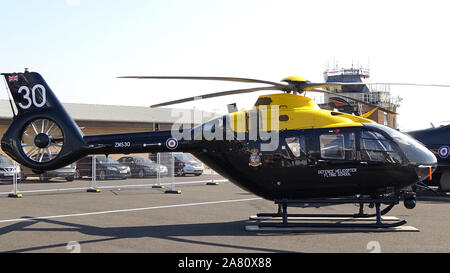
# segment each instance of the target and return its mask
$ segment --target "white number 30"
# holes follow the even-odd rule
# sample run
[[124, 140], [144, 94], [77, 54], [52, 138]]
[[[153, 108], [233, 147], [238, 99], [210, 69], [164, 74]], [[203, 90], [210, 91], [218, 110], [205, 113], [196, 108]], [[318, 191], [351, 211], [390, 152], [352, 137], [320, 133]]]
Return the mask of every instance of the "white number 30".
[[[23, 95], [23, 99], [27, 102], [25, 105], [19, 102], [19, 106], [23, 109], [27, 109], [31, 107], [33, 105], [38, 108], [39, 108], [43, 107], [46, 103], [46, 90], [44, 86], [40, 84], [36, 84], [31, 90], [26, 86], [21, 86], [18, 91], [19, 94], [25, 93]], [[36, 92], [39, 88], [40, 90], [42, 100], [39, 103], [36, 98]]]

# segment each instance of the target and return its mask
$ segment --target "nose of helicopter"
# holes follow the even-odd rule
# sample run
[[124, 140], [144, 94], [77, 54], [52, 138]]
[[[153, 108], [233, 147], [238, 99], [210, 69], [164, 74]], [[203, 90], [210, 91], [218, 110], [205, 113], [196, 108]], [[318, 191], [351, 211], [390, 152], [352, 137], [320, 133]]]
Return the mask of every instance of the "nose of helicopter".
[[403, 147], [402, 147], [406, 156], [410, 162], [410, 164], [414, 164], [416, 166], [415, 168], [419, 181], [419, 182], [429, 178], [431, 181], [433, 172], [437, 169], [437, 159], [435, 155], [428, 149], [424, 145], [412, 138], [405, 136], [410, 139], [406, 142], [412, 147], [405, 146], [405, 142], [401, 142]]
[[416, 167], [416, 171], [419, 181], [419, 182], [424, 180], [428, 178], [429, 178], [431, 181], [433, 172], [436, 170], [436, 166], [434, 166], [420, 165]]
[[437, 159], [435, 155], [420, 142], [405, 134], [397, 132], [391, 135], [396, 143], [397, 143], [404, 154], [408, 161], [408, 164], [414, 166], [417, 176], [419, 182], [432, 177], [432, 173], [436, 170], [437, 164]]
[[431, 180], [433, 172], [436, 170], [437, 164], [437, 160], [434, 154], [421, 144], [422, 143], [416, 142], [418, 143], [409, 142], [409, 144], [407, 147], [403, 142], [402, 149], [410, 164], [415, 166], [415, 170], [418, 178], [418, 183], [428, 178]]
[[435, 169], [437, 165], [437, 159], [435, 155], [421, 143], [413, 138], [405, 134], [397, 132], [397, 134], [393, 134], [392, 136], [395, 142], [397, 143], [409, 162], [409, 164], [416, 166], [416, 169], [424, 170]]
[[388, 127], [378, 124], [364, 124], [365, 126], [384, 131], [384, 132], [388, 134], [396, 144], [398, 144], [399, 148], [406, 158], [408, 165], [414, 167], [416, 171], [418, 177], [421, 181], [432, 175], [437, 166], [437, 159], [435, 155], [421, 143], [410, 136]]

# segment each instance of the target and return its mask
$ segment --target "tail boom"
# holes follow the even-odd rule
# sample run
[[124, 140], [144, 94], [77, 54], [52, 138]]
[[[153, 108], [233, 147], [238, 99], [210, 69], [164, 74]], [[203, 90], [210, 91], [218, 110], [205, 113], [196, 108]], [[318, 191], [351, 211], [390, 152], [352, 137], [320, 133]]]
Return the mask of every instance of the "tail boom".
[[179, 151], [188, 152], [193, 151], [199, 148], [198, 144], [193, 141], [185, 140], [178, 140], [172, 137], [171, 131], [158, 131], [154, 132], [144, 132], [120, 134], [96, 135], [85, 136], [84, 139], [86, 143], [85, 149], [87, 154], [118, 154], [141, 153], [174, 152]]

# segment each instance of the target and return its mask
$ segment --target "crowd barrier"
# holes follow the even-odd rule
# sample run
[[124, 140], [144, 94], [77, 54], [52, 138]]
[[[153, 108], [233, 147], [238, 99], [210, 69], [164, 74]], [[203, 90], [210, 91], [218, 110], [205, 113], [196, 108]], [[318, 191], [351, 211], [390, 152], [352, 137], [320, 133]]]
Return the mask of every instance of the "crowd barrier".
[[36, 174], [29, 170], [24, 170], [24, 166], [19, 166], [13, 161], [13, 166], [3, 167], [0, 163], [0, 171], [7, 168], [16, 170], [9, 173], [4, 177], [0, 177], [0, 195], [5, 195], [18, 198], [26, 194], [46, 194], [62, 192], [73, 192], [77, 191], [88, 192], [99, 192], [103, 190], [150, 189], [159, 189], [166, 193], [171, 193], [180, 194], [181, 192], [176, 185], [189, 184], [196, 184], [217, 185], [221, 182], [225, 182], [226, 180], [217, 175], [212, 169], [205, 167], [201, 176], [193, 176], [182, 180], [177, 176], [180, 172], [180, 163], [175, 161], [174, 153], [158, 153], [155, 160], [140, 156], [135, 157], [131, 156], [125, 156], [117, 160], [110, 157], [102, 156], [92, 156], [86, 157], [76, 163], [72, 164], [61, 169], [41, 174]]

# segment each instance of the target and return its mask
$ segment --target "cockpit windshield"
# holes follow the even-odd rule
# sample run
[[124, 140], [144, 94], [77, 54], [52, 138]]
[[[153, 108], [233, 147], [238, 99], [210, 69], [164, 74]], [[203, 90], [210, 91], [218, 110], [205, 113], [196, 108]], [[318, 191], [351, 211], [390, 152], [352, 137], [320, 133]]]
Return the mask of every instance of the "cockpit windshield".
[[392, 141], [387, 139], [382, 135], [376, 131], [368, 130], [363, 130], [361, 133], [360, 148], [361, 146], [361, 159], [364, 160], [374, 162], [399, 163], [401, 163], [401, 158], [397, 152], [392, 145]]
[[392, 139], [396, 143], [397, 143], [401, 150], [403, 152], [410, 163], [415, 164], [432, 165], [437, 163], [436, 157], [422, 144], [416, 140], [409, 136], [400, 132], [389, 127], [374, 123], [365, 123], [364, 125], [369, 128], [371, 128], [382, 131], [388, 134]]

